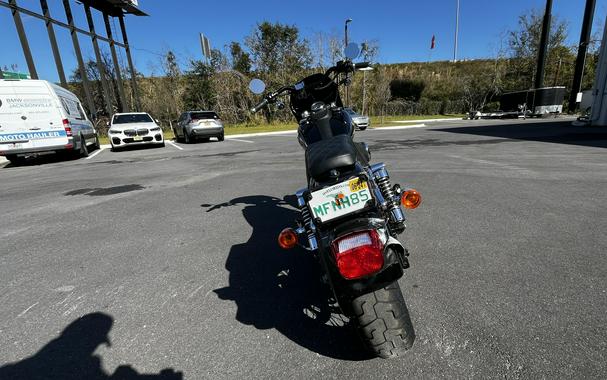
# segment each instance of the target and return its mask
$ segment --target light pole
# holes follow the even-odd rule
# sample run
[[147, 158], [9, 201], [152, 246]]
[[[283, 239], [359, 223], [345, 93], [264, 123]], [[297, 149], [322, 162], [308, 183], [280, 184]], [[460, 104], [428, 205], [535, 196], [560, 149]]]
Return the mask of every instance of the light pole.
[[456, 19], [455, 34], [454, 47], [454, 51], [453, 62], [457, 62], [457, 56], [458, 42], [459, 24], [460, 4], [460, 0], [455, 0], [457, 1], [456, 8]]
[[[351, 20], [353, 19], [349, 18], [345, 20], [345, 36], [344, 43], [345, 41], [344, 49], [347, 47], [348, 43], [348, 24], [353, 21]], [[349, 94], [348, 87], [346, 84], [345, 88], [345, 92], [346, 106], [350, 105], [349, 104]]]
[[363, 71], [363, 92], [362, 109], [361, 113], [364, 117], [365, 114], [366, 96], [366, 73], [367, 71], [371, 71], [374, 69], [371, 67], [367, 67], [365, 68], [359, 69], [359, 71]]
[[345, 43], [344, 47], [346, 47], [348, 43], [348, 24], [353, 20], [349, 18], [345, 20], [345, 37], [344, 41]]

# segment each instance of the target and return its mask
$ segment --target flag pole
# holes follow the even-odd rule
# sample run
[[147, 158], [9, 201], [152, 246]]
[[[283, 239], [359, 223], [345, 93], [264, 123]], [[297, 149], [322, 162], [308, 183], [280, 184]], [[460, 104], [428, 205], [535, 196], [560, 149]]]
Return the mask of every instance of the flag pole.
[[455, 34], [454, 49], [453, 62], [457, 62], [457, 56], [458, 42], [459, 22], [460, 4], [460, 0], [456, 0], [456, 17]]

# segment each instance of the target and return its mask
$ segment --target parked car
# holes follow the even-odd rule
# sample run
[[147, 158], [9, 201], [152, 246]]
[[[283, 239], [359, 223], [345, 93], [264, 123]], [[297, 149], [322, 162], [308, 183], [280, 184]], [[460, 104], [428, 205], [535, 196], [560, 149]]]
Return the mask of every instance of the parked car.
[[165, 146], [163, 131], [160, 126], [158, 121], [153, 119], [148, 113], [142, 112], [134, 112], [130, 113], [118, 113], [114, 114], [109, 125], [108, 135], [110, 139], [112, 152], [127, 146], [142, 145], [152, 145]]
[[4, 156], [14, 164], [22, 163], [27, 156], [51, 153], [68, 152], [78, 156], [88, 156], [88, 146], [100, 147], [97, 132], [92, 123], [87, 117], [79, 99], [72, 93], [52, 83], [42, 80], [12, 80], [2, 79], [0, 83], [0, 156]]
[[187, 143], [192, 143], [198, 140], [208, 141], [212, 137], [216, 137], [220, 141], [224, 141], [224, 127], [222, 122], [217, 113], [210, 111], [187, 111], [182, 113], [174, 130], [176, 138]]
[[370, 124], [370, 120], [368, 116], [364, 116], [359, 114], [352, 109], [350, 108], [344, 108], [344, 109], [348, 114], [351, 117], [354, 127], [359, 129], [360, 130], [365, 130]]

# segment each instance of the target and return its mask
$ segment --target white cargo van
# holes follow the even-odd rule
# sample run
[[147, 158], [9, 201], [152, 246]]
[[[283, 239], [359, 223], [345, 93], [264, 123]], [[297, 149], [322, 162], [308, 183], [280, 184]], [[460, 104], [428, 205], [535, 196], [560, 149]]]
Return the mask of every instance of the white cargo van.
[[21, 163], [27, 155], [37, 155], [52, 152], [73, 152], [73, 155], [88, 156], [88, 145], [99, 147], [98, 135], [93, 125], [88, 119], [78, 98], [72, 93], [52, 83], [42, 80], [16, 80], [2, 79], [0, 83], [0, 156], [4, 156], [13, 163]]

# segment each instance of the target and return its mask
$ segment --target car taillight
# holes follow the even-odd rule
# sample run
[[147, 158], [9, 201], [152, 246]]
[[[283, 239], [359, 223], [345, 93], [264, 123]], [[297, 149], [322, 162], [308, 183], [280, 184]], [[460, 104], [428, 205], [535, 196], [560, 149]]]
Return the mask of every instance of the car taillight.
[[376, 230], [367, 230], [369, 231], [357, 232], [340, 237], [332, 242], [331, 249], [336, 260], [337, 266], [340, 273], [347, 280], [356, 279], [378, 272], [383, 266], [384, 262], [383, 251], [383, 245]]
[[66, 132], [66, 135], [69, 137], [73, 136], [73, 135], [69, 120], [67, 119], [63, 119], [62, 121], [64, 128]]

